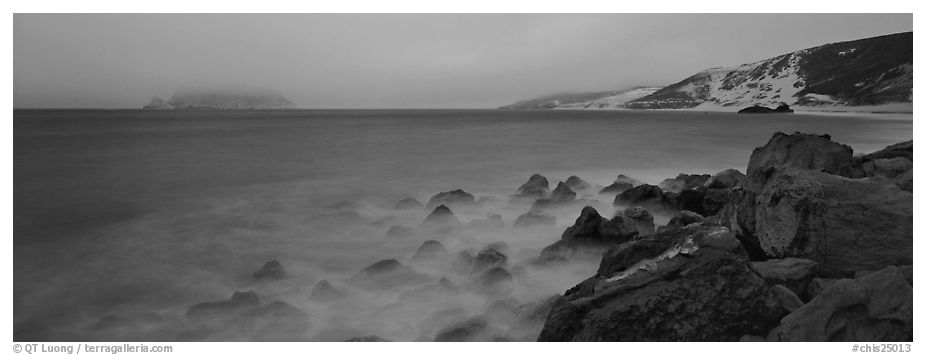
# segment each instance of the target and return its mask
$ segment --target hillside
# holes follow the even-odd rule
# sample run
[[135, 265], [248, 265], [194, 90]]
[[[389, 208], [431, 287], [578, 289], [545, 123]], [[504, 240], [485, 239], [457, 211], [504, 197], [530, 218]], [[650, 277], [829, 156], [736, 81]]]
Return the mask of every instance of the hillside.
[[661, 88], [658, 87], [639, 87], [625, 90], [579, 93], [560, 93], [517, 102], [511, 105], [500, 107], [502, 109], [612, 109], [619, 108], [626, 102], [646, 96], [655, 92]]
[[780, 103], [800, 107], [876, 105], [912, 101], [913, 67], [913, 32], [907, 32], [852, 41], [829, 44], [785, 54], [761, 61], [729, 68], [714, 68], [703, 71], [651, 94], [626, 103], [624, 107], [636, 109], [663, 109], [729, 107], [744, 107], [758, 104], [773, 107]]

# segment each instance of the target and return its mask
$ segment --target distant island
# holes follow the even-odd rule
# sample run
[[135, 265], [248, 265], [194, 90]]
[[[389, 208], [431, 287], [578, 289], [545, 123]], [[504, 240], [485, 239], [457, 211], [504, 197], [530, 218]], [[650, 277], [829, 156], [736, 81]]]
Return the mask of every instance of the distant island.
[[270, 92], [251, 92], [247, 93], [220, 91], [197, 91], [193, 92], [174, 93], [168, 101], [157, 96], [153, 97], [150, 103], [141, 108], [146, 109], [158, 110], [165, 109], [224, 109], [231, 110], [254, 109], [280, 109], [291, 108], [294, 104], [281, 94]]

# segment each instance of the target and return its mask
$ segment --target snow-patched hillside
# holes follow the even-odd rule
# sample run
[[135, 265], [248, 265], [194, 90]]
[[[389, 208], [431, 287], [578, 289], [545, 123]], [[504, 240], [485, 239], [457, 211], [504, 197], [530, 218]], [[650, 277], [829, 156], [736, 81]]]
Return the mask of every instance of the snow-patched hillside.
[[756, 105], [775, 107], [781, 103], [799, 107], [879, 105], [881, 104], [912, 101], [912, 32], [908, 32], [853, 41], [836, 43], [797, 51], [761, 61], [729, 68], [714, 68], [703, 71], [662, 89], [650, 95], [626, 103], [625, 107], [639, 109], [675, 109], [684, 108], [707, 109], [734, 109]]
[[612, 109], [621, 108], [624, 103], [649, 95], [661, 89], [661, 87], [636, 87], [631, 89], [599, 92], [571, 93], [562, 93], [549, 95], [517, 102], [511, 105], [500, 107], [503, 109]]

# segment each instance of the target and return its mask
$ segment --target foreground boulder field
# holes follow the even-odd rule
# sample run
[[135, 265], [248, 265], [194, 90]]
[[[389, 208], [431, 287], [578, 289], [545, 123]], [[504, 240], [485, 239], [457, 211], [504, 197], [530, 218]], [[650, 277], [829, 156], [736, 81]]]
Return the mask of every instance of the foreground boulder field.
[[[521, 187], [496, 196], [479, 196], [457, 189], [436, 193], [425, 203], [401, 195], [382, 206], [390, 215], [375, 223], [356, 217], [344, 218], [375, 227], [370, 238], [380, 238], [384, 251], [349, 268], [306, 277], [306, 268], [286, 257], [275, 256], [253, 262], [236, 278], [225, 282], [223, 292], [185, 304], [180, 325], [156, 312], [105, 315], [88, 327], [99, 333], [172, 327], [171, 340], [185, 341], [268, 340], [291, 341], [862, 341], [883, 342], [912, 341], [912, 219], [912, 141], [900, 143], [870, 154], [859, 155], [825, 135], [776, 133], [766, 144], [753, 150], [745, 173], [731, 168], [713, 174], [683, 173], [653, 185], [621, 174], [606, 188], [572, 175], [562, 181], [533, 173]], [[355, 205], [345, 204], [348, 213], [359, 214]]]

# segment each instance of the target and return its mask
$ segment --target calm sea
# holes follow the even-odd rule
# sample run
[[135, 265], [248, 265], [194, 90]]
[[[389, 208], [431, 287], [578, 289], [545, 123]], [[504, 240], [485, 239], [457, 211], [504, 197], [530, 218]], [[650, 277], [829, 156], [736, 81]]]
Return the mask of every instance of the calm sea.
[[[477, 195], [505, 199], [534, 172], [547, 176], [553, 184], [574, 174], [594, 184], [607, 185], [620, 173], [654, 184], [679, 173], [712, 173], [728, 168], [744, 169], [753, 148], [763, 145], [775, 131], [824, 133], [864, 154], [913, 137], [911, 117], [791, 115], [748, 115], [689, 112], [439, 110], [246, 111], [24, 110], [14, 112], [14, 306], [16, 331], [58, 339], [83, 339], [88, 336], [80, 330], [105, 313], [149, 311], [172, 315], [193, 303], [227, 296], [245, 284], [246, 276], [268, 259], [280, 259], [296, 277], [296, 286], [266, 289], [262, 293], [298, 302], [319, 278], [336, 278], [391, 254], [411, 252], [415, 246], [383, 241], [382, 232], [392, 224], [413, 224], [424, 215], [393, 212], [390, 208], [401, 197], [411, 196], [423, 202], [436, 192], [460, 188]], [[557, 219], [557, 227], [545, 234], [524, 239], [526, 251], [553, 242], [574, 217], [567, 215]], [[496, 210], [458, 212], [462, 221], [500, 212], [508, 222], [521, 212], [500, 205]], [[70, 325], [49, 331], [49, 323]]]

